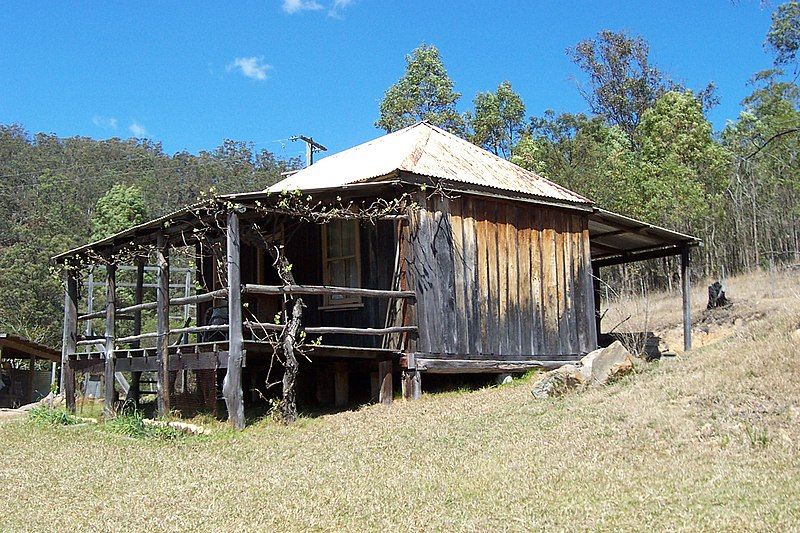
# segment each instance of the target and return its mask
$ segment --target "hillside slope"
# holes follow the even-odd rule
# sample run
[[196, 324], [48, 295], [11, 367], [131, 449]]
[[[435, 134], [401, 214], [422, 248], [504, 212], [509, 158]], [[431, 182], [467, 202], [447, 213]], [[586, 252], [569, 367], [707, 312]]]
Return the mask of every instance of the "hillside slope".
[[[800, 307], [795, 286], [789, 293], [748, 303], [767, 310], [762, 317], [738, 324], [722, 341], [651, 365], [613, 386], [540, 402], [530, 396], [534, 376], [505, 387], [425, 396], [421, 401], [378, 406], [303, 421], [289, 429], [264, 421], [237, 435], [226, 432], [174, 442], [135, 440], [91, 428], [43, 428], [26, 422], [0, 425], [4, 457], [0, 465], [0, 487], [4, 487], [5, 503], [0, 529], [130, 528], [219, 530], [224, 528], [347, 529], [409, 528], [467, 530], [553, 528], [588, 529], [789, 530], [800, 522], [800, 340], [792, 333], [800, 324]], [[766, 281], [747, 280], [754, 294], [770, 290]], [[664, 327], [675, 321], [664, 306]]]

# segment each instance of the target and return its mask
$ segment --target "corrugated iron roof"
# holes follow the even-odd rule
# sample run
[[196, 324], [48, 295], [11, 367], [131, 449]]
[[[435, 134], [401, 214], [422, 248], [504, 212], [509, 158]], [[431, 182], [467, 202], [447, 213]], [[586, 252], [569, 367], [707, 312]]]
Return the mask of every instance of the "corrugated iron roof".
[[576, 204], [591, 204], [590, 200], [514, 164], [454, 135], [426, 122], [419, 123], [383, 136], [325, 158], [273, 185], [266, 191], [273, 192], [284, 190], [304, 190], [341, 187], [348, 184], [380, 181], [394, 178], [399, 171], [444, 180], [451, 183], [460, 183], [517, 193]]

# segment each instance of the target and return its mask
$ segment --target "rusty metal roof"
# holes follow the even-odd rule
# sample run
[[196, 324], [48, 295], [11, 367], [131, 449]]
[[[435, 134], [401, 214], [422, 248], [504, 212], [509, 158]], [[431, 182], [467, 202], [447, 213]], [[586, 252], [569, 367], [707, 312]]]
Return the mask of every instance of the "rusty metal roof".
[[700, 240], [696, 237], [653, 225], [619, 214], [596, 208], [589, 218], [589, 230], [591, 246], [591, 257], [594, 264], [598, 266], [620, 264], [644, 259], [676, 255], [686, 248], [700, 245]]
[[531, 196], [573, 204], [590, 205], [591, 201], [536, 174], [520, 167], [469, 142], [426, 122], [419, 123], [383, 136], [325, 158], [273, 185], [266, 191], [273, 192], [285, 190], [305, 190], [342, 187], [349, 184], [393, 180], [400, 172], [443, 180], [451, 184], [462, 184]]

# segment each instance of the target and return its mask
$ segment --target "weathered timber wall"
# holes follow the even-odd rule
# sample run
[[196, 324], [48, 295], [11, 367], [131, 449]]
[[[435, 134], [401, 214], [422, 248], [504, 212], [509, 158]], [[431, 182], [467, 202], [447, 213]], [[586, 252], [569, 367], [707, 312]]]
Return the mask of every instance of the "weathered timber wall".
[[410, 221], [410, 245], [403, 253], [410, 284], [417, 293], [417, 319], [419, 323], [418, 352], [441, 354], [502, 356], [510, 359], [520, 355], [560, 355], [585, 353], [595, 348], [594, 314], [587, 217], [581, 213], [556, 208], [467, 196], [447, 199], [437, 195], [430, 198], [420, 195], [419, 206]]

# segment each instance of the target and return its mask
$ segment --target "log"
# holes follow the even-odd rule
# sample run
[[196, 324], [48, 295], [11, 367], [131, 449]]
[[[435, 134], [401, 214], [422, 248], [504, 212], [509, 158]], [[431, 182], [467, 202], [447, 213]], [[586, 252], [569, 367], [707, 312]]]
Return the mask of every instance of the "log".
[[370, 289], [345, 287], [327, 286], [297, 285], [291, 285], [277, 286], [265, 285], [247, 284], [243, 288], [244, 294], [288, 295], [338, 295], [372, 297], [385, 298], [415, 298], [415, 291], [401, 291]]
[[114, 353], [115, 343], [116, 301], [116, 265], [109, 263], [106, 267], [106, 302], [105, 335], [105, 355], [104, 374], [105, 386], [104, 405], [103, 412], [106, 419], [115, 417], [115, 404], [116, 400], [115, 385], [115, 357]]
[[[145, 259], [140, 257], [136, 262], [136, 275], [134, 295], [134, 304], [138, 305], [142, 304], [145, 266]], [[141, 385], [140, 384], [142, 372], [132, 372], [130, 385], [126, 397], [126, 401], [131, 401], [137, 409], [139, 406]], [[141, 335], [142, 317], [142, 313], [140, 309], [133, 312], [133, 336]], [[140, 342], [135, 340], [132, 344], [132, 348], [140, 348]]]
[[242, 385], [242, 369], [243, 347], [241, 291], [240, 232], [238, 214], [234, 211], [230, 211], [227, 216], [226, 236], [227, 240], [227, 270], [228, 276], [229, 356], [228, 367], [223, 384], [223, 392], [228, 412], [228, 421], [237, 430], [243, 429], [245, 424]]
[[379, 403], [386, 405], [390, 405], [393, 400], [393, 389], [392, 374], [393, 364], [391, 360], [387, 361], [380, 361], [378, 364], [378, 375], [379, 397]]
[[[417, 331], [417, 326], [395, 326], [384, 328], [362, 328], [340, 327], [307, 327], [301, 328], [308, 334], [318, 335], [327, 334], [343, 334], [367, 336], [377, 336], [398, 333], [412, 333]], [[245, 321], [244, 326], [255, 330], [260, 329], [270, 331], [281, 332], [287, 327], [280, 324]]]
[[[176, 307], [191, 304], [203, 303], [218, 298], [225, 298], [227, 295], [227, 289], [220, 289], [214, 291], [186, 297], [182, 297], [171, 299], [169, 303], [169, 307]], [[152, 310], [158, 308], [158, 302], [147, 302], [145, 303], [139, 303], [126, 307], [117, 310], [118, 314], [127, 313], [134, 313], [146, 310]], [[105, 317], [105, 311], [79, 315], [78, 320], [86, 320]], [[135, 321], [135, 313], [133, 318]]]
[[692, 343], [692, 339], [691, 298], [690, 263], [690, 249], [686, 247], [681, 250], [681, 279], [682, 293], [683, 315], [683, 325], [684, 351], [691, 351]]
[[159, 416], [165, 416], [170, 410], [169, 371], [169, 283], [170, 274], [169, 261], [169, 244], [167, 239], [161, 232], [157, 237], [157, 245], [156, 250], [158, 273], [157, 306], [157, 340], [156, 351], [158, 364], [157, 381], [157, 404]]
[[[201, 333], [215, 331], [227, 331], [230, 326], [226, 324], [224, 325], [196, 326], [180, 328], [170, 329], [167, 335], [180, 334], [184, 334]], [[150, 332], [146, 333], [118, 338], [116, 343], [133, 343], [144, 339], [153, 338], [157, 338], [160, 334], [157, 332]]]
[[345, 407], [349, 402], [349, 376], [347, 363], [342, 362], [334, 363], [334, 403], [336, 407]]
[[75, 374], [69, 363], [69, 357], [77, 351], [77, 318], [78, 282], [74, 274], [70, 273], [66, 278], [65, 302], [64, 307], [64, 322], [62, 342], [62, 353], [60, 389], [65, 398], [68, 411], [74, 414], [75, 410]]

